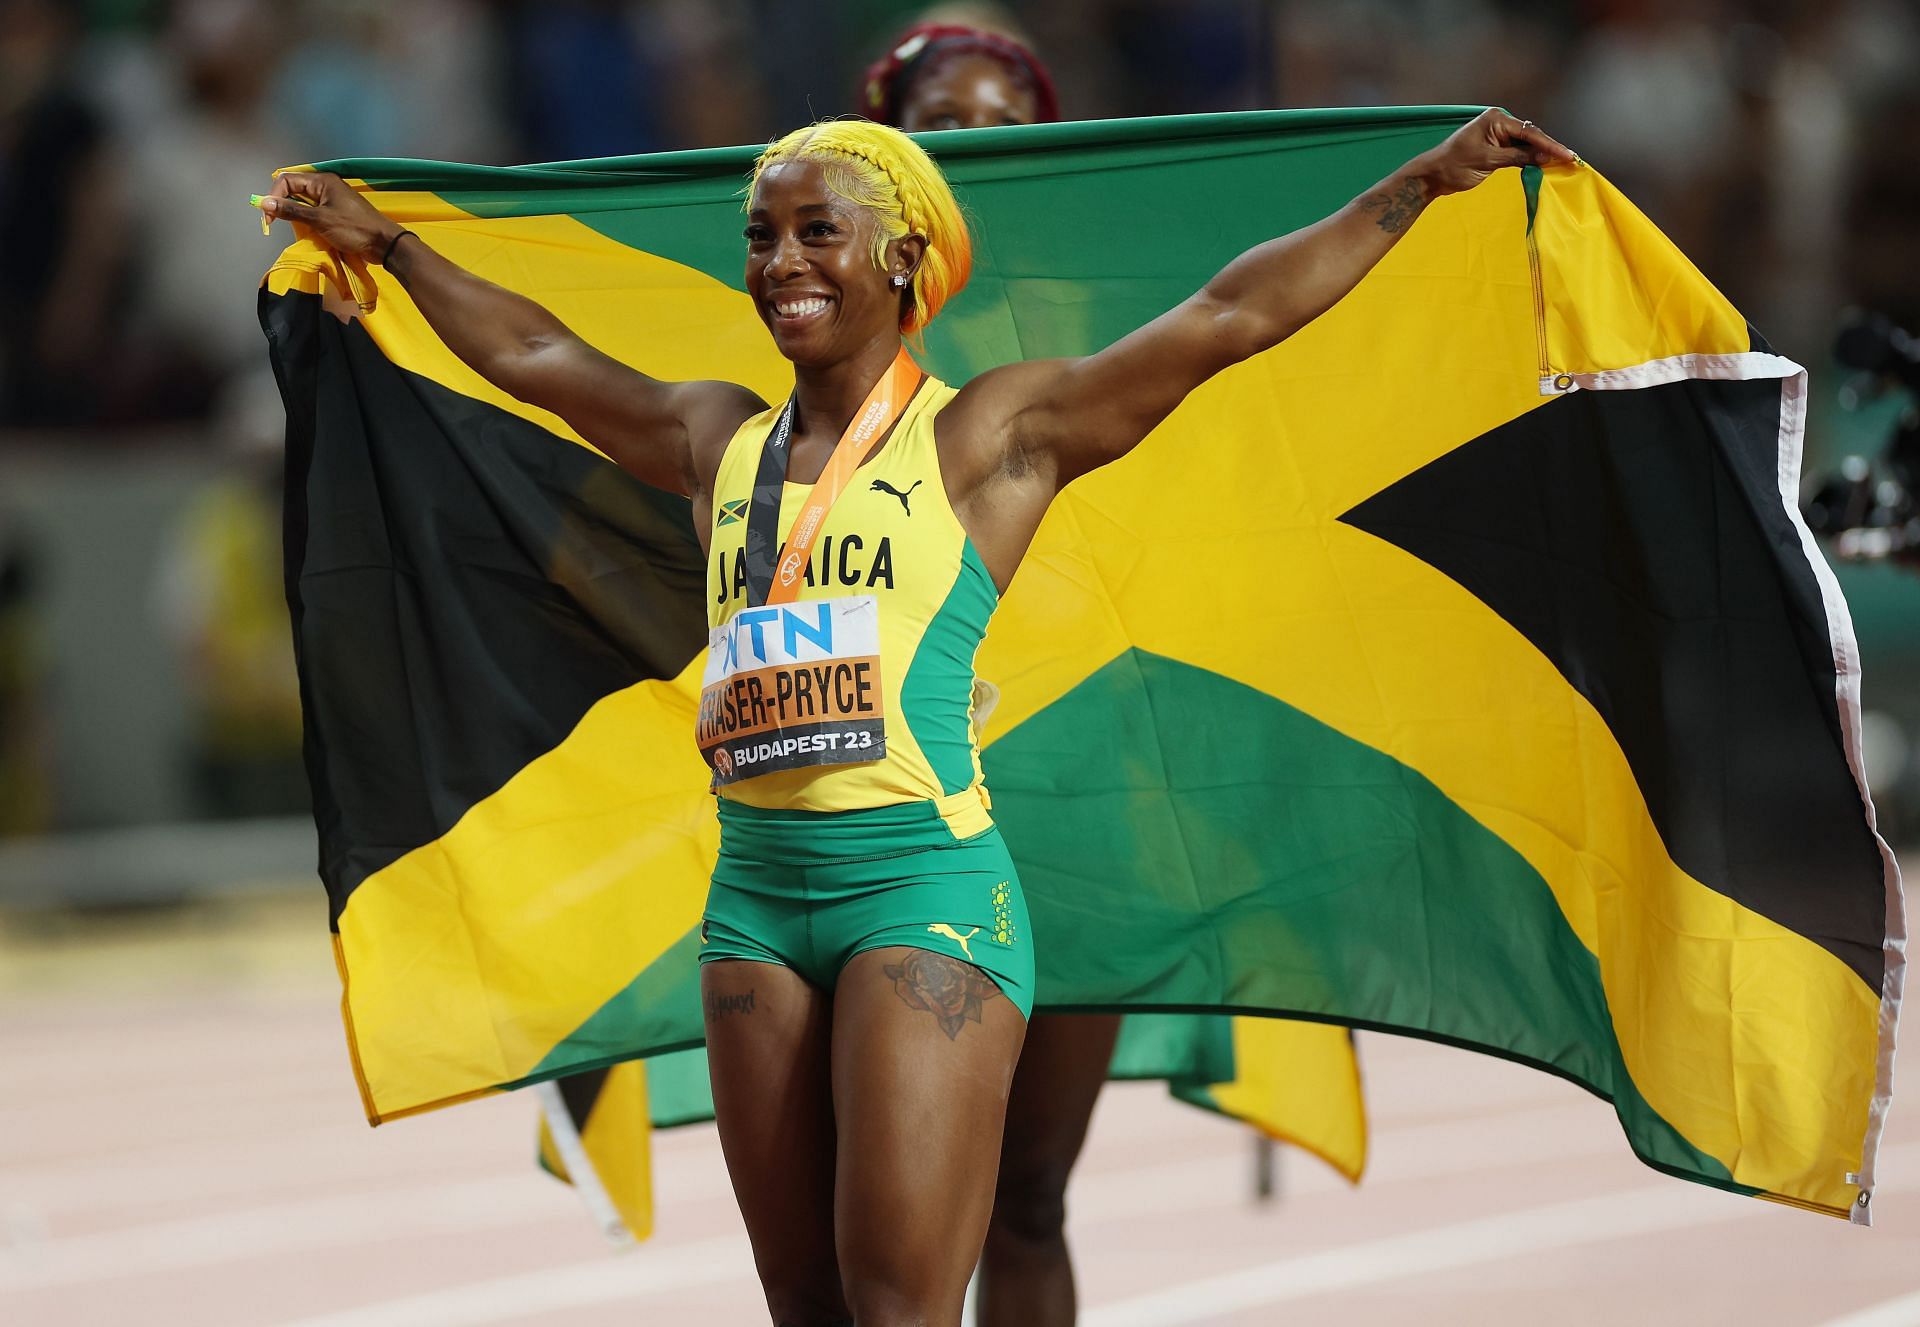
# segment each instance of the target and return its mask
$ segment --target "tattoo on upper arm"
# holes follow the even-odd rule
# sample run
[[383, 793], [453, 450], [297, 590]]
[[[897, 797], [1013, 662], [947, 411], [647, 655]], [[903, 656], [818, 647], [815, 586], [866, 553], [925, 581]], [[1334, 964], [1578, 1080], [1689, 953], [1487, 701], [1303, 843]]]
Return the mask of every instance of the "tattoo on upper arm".
[[732, 1013], [751, 1014], [755, 1007], [755, 989], [750, 989], [746, 992], [730, 994], [714, 993], [707, 995], [705, 1003], [707, 1014], [710, 1019], [716, 1019]]
[[984, 1003], [1002, 994], [996, 984], [975, 966], [930, 951], [911, 949], [898, 965], [884, 965], [884, 974], [895, 983], [896, 994], [910, 1008], [930, 1011], [949, 1040], [954, 1040], [967, 1022], [981, 1023]]
[[1424, 205], [1421, 187], [1416, 180], [1406, 177], [1392, 193], [1378, 192], [1362, 198], [1359, 205], [1364, 211], [1377, 212], [1376, 223], [1382, 230], [1390, 234], [1398, 234], [1405, 230], [1418, 215]]

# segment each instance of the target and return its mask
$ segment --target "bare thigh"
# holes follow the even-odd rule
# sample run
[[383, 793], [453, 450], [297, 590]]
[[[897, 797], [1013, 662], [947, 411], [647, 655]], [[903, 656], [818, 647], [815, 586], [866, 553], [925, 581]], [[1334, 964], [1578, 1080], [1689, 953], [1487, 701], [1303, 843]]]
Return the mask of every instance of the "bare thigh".
[[829, 1050], [833, 1019], [833, 999], [784, 966], [740, 960], [721, 960], [702, 965], [701, 978], [709, 1066], [719, 1135], [732, 1183], [751, 1241], [772, 1320], [783, 1327], [821, 1327], [848, 1322], [834, 1244], [835, 1137]]
[[839, 1131], [834, 1220], [844, 1290], [856, 1322], [865, 1327], [910, 1323], [958, 1327], [967, 1281], [979, 1255], [992, 1206], [1009, 1088], [1025, 1034], [1025, 1020], [988, 977], [970, 964], [919, 949], [893, 947], [861, 953], [840, 973], [833, 1008], [833, 1098]]

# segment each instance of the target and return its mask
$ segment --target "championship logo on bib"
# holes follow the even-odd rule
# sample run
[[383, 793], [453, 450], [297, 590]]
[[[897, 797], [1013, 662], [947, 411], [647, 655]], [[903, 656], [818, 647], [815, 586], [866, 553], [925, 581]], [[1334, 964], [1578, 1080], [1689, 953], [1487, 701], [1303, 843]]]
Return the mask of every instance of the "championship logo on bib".
[[696, 732], [699, 749], [713, 770], [715, 787], [754, 776], [789, 769], [877, 761], [886, 756], [877, 598], [868, 595], [743, 608], [711, 632]]

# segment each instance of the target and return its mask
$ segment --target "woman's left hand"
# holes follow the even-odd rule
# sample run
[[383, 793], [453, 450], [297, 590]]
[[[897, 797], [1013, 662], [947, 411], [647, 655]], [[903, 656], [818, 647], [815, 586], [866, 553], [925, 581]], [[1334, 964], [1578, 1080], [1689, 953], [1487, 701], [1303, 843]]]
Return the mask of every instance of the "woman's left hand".
[[1465, 191], [1480, 184], [1498, 169], [1510, 166], [1546, 166], [1578, 163], [1578, 156], [1528, 121], [1517, 118], [1499, 108], [1489, 108], [1420, 159], [1415, 169], [1426, 179], [1429, 197]]

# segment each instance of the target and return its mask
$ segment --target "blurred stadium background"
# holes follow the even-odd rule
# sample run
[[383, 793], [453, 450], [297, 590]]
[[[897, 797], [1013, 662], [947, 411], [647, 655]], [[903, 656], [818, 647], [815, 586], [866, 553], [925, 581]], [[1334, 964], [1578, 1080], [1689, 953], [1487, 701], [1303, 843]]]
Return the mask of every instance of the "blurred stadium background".
[[[299, 754], [298, 700], [279, 579], [279, 411], [252, 294], [285, 232], [264, 239], [246, 201], [275, 167], [352, 153], [518, 163], [750, 141], [852, 107], [857, 73], [923, 5], [889, 0], [0, 0], [0, 1087], [0, 1322], [441, 1322], [533, 1320], [750, 1320], [756, 1301], [709, 1130], [662, 1140], [660, 1241], [604, 1273], [590, 1224], [526, 1165], [531, 1102], [497, 1101], [366, 1135], [341, 1051]], [[1052, 0], [941, 9], [1016, 27], [1051, 64], [1071, 118], [1358, 104], [1497, 103], [1537, 119], [1622, 185], [1783, 352], [1814, 370], [1808, 475], [1881, 451], [1916, 402], [1833, 361], [1833, 337], [1856, 309], [1920, 330], [1920, 10], [1909, 0], [1344, 0]], [[1354, 1321], [1485, 1321], [1550, 1312], [1561, 1321], [1814, 1321], [1894, 1297], [1893, 1321], [1920, 1321], [1920, 1242], [1900, 1164], [1874, 1236], [1671, 1184], [1633, 1164], [1601, 1106], [1561, 1083], [1456, 1053], [1368, 1038], [1377, 1163], [1368, 1188], [1350, 1195], [1300, 1161], [1278, 1208], [1247, 1207], [1244, 1137], [1142, 1091], [1115, 1091], [1100, 1120], [1077, 1224], [1096, 1322], [1272, 1321], [1283, 1299]], [[1840, 568], [1864, 649], [1869, 764], [1890, 839], [1920, 840], [1920, 575], [1882, 562]], [[1215, 1316], [1170, 1316], [1154, 1289], [1264, 1267], [1269, 1287], [1188, 1299]], [[1539, 1210], [1505, 1228], [1443, 1224]], [[1165, 244], [1148, 215], [1117, 221]]]

